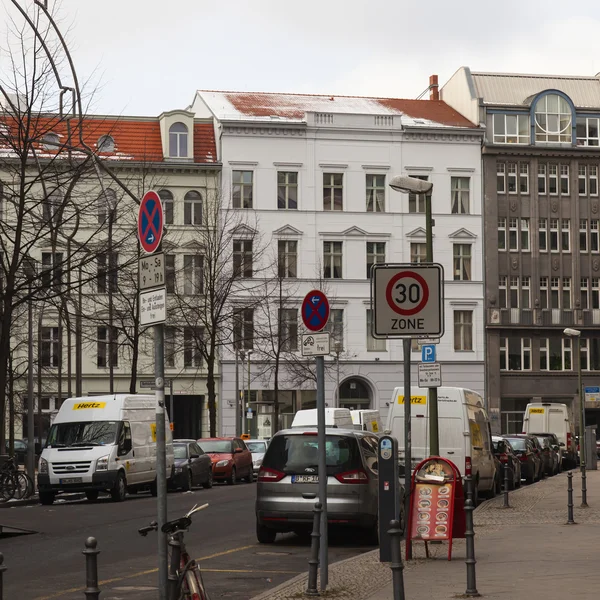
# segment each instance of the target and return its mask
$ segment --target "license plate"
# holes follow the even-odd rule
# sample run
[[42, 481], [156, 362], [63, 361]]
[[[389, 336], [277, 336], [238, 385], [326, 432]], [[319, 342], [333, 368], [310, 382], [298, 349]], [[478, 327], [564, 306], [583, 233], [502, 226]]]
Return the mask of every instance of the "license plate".
[[293, 475], [292, 478], [292, 483], [318, 483], [318, 475]]
[[61, 484], [71, 484], [82, 483], [82, 478], [80, 477], [76, 477], [72, 478], [61, 478], [60, 481]]

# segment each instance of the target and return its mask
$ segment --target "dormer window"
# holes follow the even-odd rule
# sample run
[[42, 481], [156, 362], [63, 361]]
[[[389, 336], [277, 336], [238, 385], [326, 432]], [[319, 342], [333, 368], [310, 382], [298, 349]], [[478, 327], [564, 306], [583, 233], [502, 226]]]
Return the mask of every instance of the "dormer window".
[[543, 143], [566, 143], [570, 144], [572, 141], [572, 112], [571, 107], [565, 99], [557, 94], [547, 94], [538, 100], [535, 107], [535, 136], [536, 142]]
[[172, 125], [169, 130], [169, 156], [175, 158], [188, 158], [188, 128], [184, 123], [178, 122]]
[[46, 133], [43, 137], [42, 143], [44, 149], [51, 150], [56, 150], [60, 143], [58, 134], [53, 133]]
[[109, 135], [102, 135], [98, 140], [97, 144], [97, 148], [99, 152], [114, 152], [115, 148], [115, 143], [113, 138]]

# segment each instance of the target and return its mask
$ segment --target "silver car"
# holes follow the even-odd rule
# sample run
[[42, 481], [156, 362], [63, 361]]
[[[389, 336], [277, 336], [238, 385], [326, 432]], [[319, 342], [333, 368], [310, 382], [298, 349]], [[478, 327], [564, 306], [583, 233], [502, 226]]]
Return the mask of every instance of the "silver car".
[[250, 451], [252, 455], [253, 467], [254, 476], [256, 477], [261, 466], [265, 454], [268, 446], [268, 440], [250, 439], [245, 441], [247, 447]]
[[[271, 440], [259, 471], [258, 478], [256, 508], [256, 524], [257, 538], [260, 543], [274, 543], [277, 533], [293, 531], [299, 533], [309, 531], [312, 524], [313, 510], [318, 494], [318, 448], [316, 428], [295, 428], [278, 432]], [[378, 475], [377, 468], [378, 438], [370, 432], [327, 427], [326, 432], [328, 523], [364, 529], [372, 541], [377, 542], [378, 488]]]

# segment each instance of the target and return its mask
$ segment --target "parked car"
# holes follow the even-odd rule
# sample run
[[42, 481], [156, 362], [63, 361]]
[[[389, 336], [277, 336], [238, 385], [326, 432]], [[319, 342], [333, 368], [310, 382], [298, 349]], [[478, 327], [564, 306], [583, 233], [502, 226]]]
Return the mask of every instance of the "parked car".
[[191, 490], [193, 486], [201, 484], [205, 488], [211, 488], [213, 484], [212, 461], [210, 457], [203, 451], [195, 440], [181, 439], [173, 441], [174, 459], [174, 475], [170, 485], [175, 488], [181, 488], [187, 491]]
[[550, 466], [552, 462], [549, 452], [545, 452], [544, 446], [537, 436], [530, 434], [528, 434], [534, 445], [536, 450], [536, 454], [537, 454], [541, 461], [541, 466], [540, 479], [542, 479], [547, 473]]
[[533, 437], [525, 434], [512, 434], [502, 436], [509, 441], [515, 453], [521, 462], [522, 476], [529, 484], [539, 480], [542, 476], [542, 462]]
[[248, 482], [253, 482], [253, 468], [252, 455], [246, 446], [245, 441], [240, 438], [234, 437], [223, 437], [219, 438], [211, 438], [199, 439], [198, 443], [200, 447], [205, 453], [209, 455], [212, 461], [213, 481], [225, 481], [232, 485], [236, 484], [239, 479], [244, 479]]
[[268, 441], [266, 440], [251, 439], [244, 442], [252, 454], [253, 468], [253, 472], [256, 477], [261, 465], [268, 446]]
[[501, 478], [502, 484], [504, 487], [505, 475], [505, 469], [508, 468], [509, 474], [508, 478], [509, 488], [513, 490], [521, 486], [522, 471], [521, 462], [515, 452], [509, 440], [498, 436], [493, 436], [492, 439], [494, 454], [498, 459], [501, 465]]
[[544, 464], [549, 463], [547, 467], [546, 474], [550, 476], [558, 473], [561, 471], [562, 455], [560, 444], [556, 435], [552, 433], [532, 433], [538, 440], [542, 446], [544, 455], [548, 457], [548, 460]]
[[[27, 455], [27, 451], [28, 445], [26, 440], [22, 440], [14, 439], [14, 456], [19, 464], [25, 464]], [[5, 454], [10, 455], [10, 447], [9, 440], [5, 440]]]
[[[265, 455], [258, 477], [256, 507], [256, 532], [259, 543], [273, 543], [278, 533], [292, 531], [299, 533], [310, 530], [313, 519], [313, 510], [318, 492], [318, 449], [316, 428], [295, 428], [280, 431], [273, 437]], [[378, 437], [372, 433], [359, 430], [328, 427], [326, 431], [326, 445], [328, 516], [329, 523], [360, 529], [366, 532], [370, 539], [376, 542], [378, 535], [378, 460]]]

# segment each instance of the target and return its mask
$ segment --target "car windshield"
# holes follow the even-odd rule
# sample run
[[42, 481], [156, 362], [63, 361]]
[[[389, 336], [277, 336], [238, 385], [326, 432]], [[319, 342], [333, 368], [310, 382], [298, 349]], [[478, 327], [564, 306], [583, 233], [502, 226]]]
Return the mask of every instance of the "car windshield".
[[246, 445], [251, 453], [264, 453], [266, 450], [266, 443], [264, 442], [257, 442], [247, 441]]
[[188, 458], [188, 448], [187, 444], [174, 444], [173, 446], [174, 454], [174, 458], [177, 459], [184, 459]]
[[221, 440], [203, 441], [198, 442], [200, 446], [205, 453], [232, 453], [232, 442], [229, 440]]
[[48, 435], [47, 443], [47, 447], [66, 447], [115, 444], [118, 425], [118, 421], [91, 421], [89, 422], [83, 422], [61, 423], [52, 425]]
[[[273, 438], [263, 461], [263, 466], [286, 473], [304, 473], [307, 468], [313, 468], [317, 473], [318, 463], [318, 445], [316, 435], [281, 435]], [[332, 475], [360, 468], [361, 464], [360, 453], [356, 438], [348, 436], [335, 436], [331, 435], [326, 437], [326, 456], [327, 474]]]
[[509, 438], [509, 440], [513, 448], [518, 451], [526, 451], [526, 443], [525, 439], [521, 438]]

